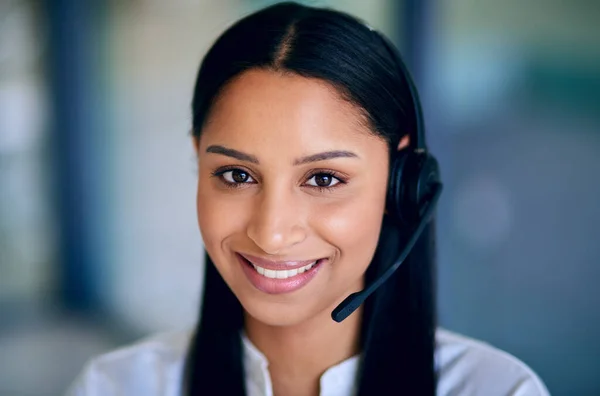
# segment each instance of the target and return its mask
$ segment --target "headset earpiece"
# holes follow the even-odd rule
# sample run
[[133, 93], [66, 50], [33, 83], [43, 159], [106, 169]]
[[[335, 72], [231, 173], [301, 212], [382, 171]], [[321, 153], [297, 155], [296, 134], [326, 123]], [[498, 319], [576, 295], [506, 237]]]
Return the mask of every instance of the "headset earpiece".
[[417, 223], [422, 215], [423, 207], [429, 200], [435, 186], [440, 183], [439, 167], [436, 159], [424, 150], [405, 149], [397, 152], [391, 158], [386, 207], [388, 214], [396, 218], [403, 226], [412, 227]]

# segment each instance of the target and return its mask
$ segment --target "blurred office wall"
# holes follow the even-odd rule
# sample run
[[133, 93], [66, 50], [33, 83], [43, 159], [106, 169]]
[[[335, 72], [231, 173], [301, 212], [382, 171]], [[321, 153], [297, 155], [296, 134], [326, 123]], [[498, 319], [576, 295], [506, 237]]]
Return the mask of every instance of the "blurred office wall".
[[44, 56], [43, 31], [39, 28], [38, 19], [33, 7], [22, 2], [0, 2], [0, 304], [10, 301], [33, 300], [40, 298], [47, 292], [52, 282], [52, 272], [51, 263], [54, 257], [55, 244], [53, 223], [53, 215], [48, 197], [50, 184], [47, 179], [50, 175], [46, 168], [45, 126], [49, 117], [46, 98], [46, 86], [42, 61]]
[[491, 342], [518, 356], [533, 367], [556, 395], [600, 395], [600, 383], [595, 379], [600, 359], [600, 344], [596, 336], [600, 331], [600, 296], [595, 283], [600, 275], [600, 251], [596, 230], [600, 221], [600, 47], [600, 2], [580, 1], [459, 1], [439, 2], [430, 15], [431, 38], [423, 84], [433, 152], [440, 158], [447, 187], [440, 207], [439, 296], [441, 322], [446, 326]]

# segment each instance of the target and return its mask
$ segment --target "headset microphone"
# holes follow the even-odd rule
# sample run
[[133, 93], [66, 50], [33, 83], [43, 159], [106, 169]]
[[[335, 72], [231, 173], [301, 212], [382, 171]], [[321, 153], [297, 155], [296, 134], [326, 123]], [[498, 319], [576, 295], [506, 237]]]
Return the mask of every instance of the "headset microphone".
[[365, 300], [369, 296], [379, 287], [398, 269], [408, 256], [417, 241], [434, 214], [435, 208], [442, 191], [442, 186], [440, 182], [432, 186], [433, 192], [431, 199], [425, 205], [423, 213], [418, 225], [412, 233], [410, 238], [394, 264], [390, 267], [378, 278], [370, 285], [360, 292], [355, 292], [349, 296], [333, 310], [331, 315], [333, 320], [339, 323], [355, 311]]

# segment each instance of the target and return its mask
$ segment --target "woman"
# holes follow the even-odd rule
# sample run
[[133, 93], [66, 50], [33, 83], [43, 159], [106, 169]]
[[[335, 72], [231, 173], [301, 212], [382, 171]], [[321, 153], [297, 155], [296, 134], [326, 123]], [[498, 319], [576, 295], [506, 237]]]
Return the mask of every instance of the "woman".
[[[440, 191], [435, 160], [426, 153], [417, 95], [404, 66], [384, 37], [348, 14], [283, 2], [240, 20], [221, 36], [206, 55], [199, 72], [193, 98], [193, 140], [198, 159], [197, 218], [207, 253], [203, 307], [195, 333], [163, 335], [93, 360], [71, 391], [75, 395], [483, 395], [547, 395], [544, 385], [530, 369], [515, 358], [488, 345], [437, 328], [434, 301], [434, 228], [428, 219]], [[366, 301], [353, 300], [355, 310], [338, 308], [348, 295], [376, 285], [388, 277]], [[404, 264], [398, 256], [411, 250]]]

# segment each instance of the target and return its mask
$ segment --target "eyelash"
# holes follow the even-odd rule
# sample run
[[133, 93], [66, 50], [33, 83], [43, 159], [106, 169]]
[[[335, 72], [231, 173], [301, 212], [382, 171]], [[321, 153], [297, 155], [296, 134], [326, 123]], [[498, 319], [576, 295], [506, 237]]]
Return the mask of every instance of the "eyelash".
[[[331, 186], [305, 186], [319, 191], [320, 192], [330, 192], [339, 187], [347, 183], [347, 179], [335, 171], [324, 169], [318, 169], [312, 171], [305, 177], [307, 181], [318, 175], [325, 175], [333, 178], [337, 180], [337, 183]], [[252, 179], [256, 180], [256, 178], [252, 176], [250, 172], [240, 167], [224, 167], [218, 169], [211, 173], [211, 177], [217, 177], [224, 186], [231, 189], [242, 188], [242, 184], [251, 184], [253, 183], [242, 182], [244, 183], [231, 182], [224, 180], [223, 175], [228, 172], [235, 171], [240, 171], [248, 174]]]

